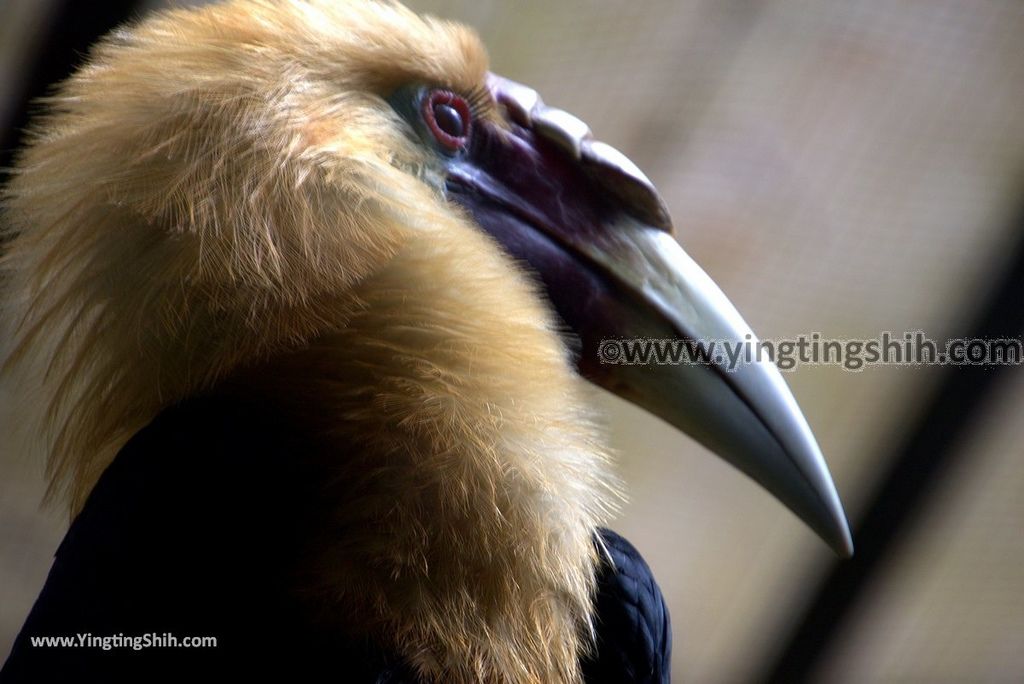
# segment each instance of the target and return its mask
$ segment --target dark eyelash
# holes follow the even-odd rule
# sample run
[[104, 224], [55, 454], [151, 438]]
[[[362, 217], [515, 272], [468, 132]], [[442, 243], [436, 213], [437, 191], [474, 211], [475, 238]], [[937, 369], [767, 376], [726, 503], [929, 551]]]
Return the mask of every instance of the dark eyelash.
[[474, 119], [481, 117], [488, 113], [493, 107], [493, 100], [489, 89], [484, 85], [480, 85], [469, 92], [464, 96], [472, 114]]

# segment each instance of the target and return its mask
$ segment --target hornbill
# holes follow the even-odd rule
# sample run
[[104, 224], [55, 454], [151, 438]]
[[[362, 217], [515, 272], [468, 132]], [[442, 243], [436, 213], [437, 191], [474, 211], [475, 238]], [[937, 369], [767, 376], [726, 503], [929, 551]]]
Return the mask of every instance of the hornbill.
[[[841, 505], [810, 429], [775, 366], [759, 361], [729, 373], [715, 363], [654, 367], [600, 363], [600, 341], [625, 337], [744, 340], [750, 330], [726, 298], [676, 242], [665, 206], [644, 173], [567, 112], [546, 106], [533, 90], [490, 73], [479, 38], [464, 26], [419, 16], [395, 3], [346, 0], [229, 0], [219, 5], [159, 12], [100, 41], [84, 66], [50, 97], [4, 192], [3, 316], [7, 332], [3, 374], [15, 389], [26, 440], [48, 457], [51, 495], [67, 500], [73, 522], [3, 672], [3, 681], [145, 681], [221, 675], [352, 681], [493, 682], [668, 681], [669, 623], [661, 593], [635, 548], [604, 527], [622, 499], [601, 432], [580, 377], [621, 395], [690, 434], [766, 487], [843, 555], [853, 548]], [[32, 637], [152, 635], [217, 636], [217, 648], [40, 648]]]

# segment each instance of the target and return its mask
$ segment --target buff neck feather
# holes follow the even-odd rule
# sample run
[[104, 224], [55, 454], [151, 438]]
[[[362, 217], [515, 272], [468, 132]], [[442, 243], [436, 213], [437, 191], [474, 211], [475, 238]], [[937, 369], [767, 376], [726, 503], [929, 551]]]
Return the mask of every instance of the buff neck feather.
[[417, 17], [396, 4], [335, 0], [231, 0], [200, 9], [166, 12], [116, 32], [93, 50], [89, 64], [58, 89], [3, 194], [5, 253], [0, 261], [3, 379], [19, 406], [12, 419], [48, 464], [53, 497], [65, 499], [73, 516], [124, 443], [166, 407], [199, 394], [227, 389], [263, 397], [321, 443], [324, 473], [338, 490], [320, 528], [309, 532], [318, 543], [311, 587], [351, 630], [378, 638], [409, 659], [430, 682], [575, 682], [589, 632], [595, 562], [594, 529], [606, 521], [619, 497], [600, 438], [549, 310], [535, 284], [440, 193], [427, 155], [381, 98], [402, 82], [443, 83], [464, 91], [481, 86], [488, 68], [484, 50], [468, 28]]
[[[238, 387], [265, 397], [321, 439], [335, 493], [328, 526], [317, 531], [316, 592], [338, 602], [356, 624], [384, 638], [432, 682], [577, 682], [579, 657], [588, 645], [595, 563], [594, 530], [609, 519], [619, 498], [599, 433], [581, 395], [583, 390], [535, 287], [487, 239], [474, 231], [449, 228], [440, 236], [412, 241], [388, 266], [355, 289], [360, 306], [343, 329], [239, 379]], [[331, 459], [332, 443], [345, 458]]]

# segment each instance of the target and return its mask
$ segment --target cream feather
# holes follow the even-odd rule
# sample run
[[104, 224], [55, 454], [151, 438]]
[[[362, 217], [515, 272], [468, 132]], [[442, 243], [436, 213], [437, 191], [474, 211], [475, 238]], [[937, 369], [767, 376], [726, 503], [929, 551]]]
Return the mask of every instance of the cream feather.
[[465, 27], [418, 17], [396, 4], [321, 0], [235, 0], [202, 9], [163, 12], [111, 35], [92, 51], [89, 62], [52, 96], [4, 194], [3, 319], [8, 340], [4, 370], [40, 452], [48, 458], [52, 492], [76, 512], [122, 445], [168, 405], [207, 391], [241, 392], [270, 402], [316, 438], [338, 502], [309, 538], [318, 542], [307, 591], [329, 602], [346, 631], [371, 635], [406, 656], [429, 681], [577, 682], [579, 654], [586, 648], [596, 555], [591, 537], [619, 500], [603, 444], [551, 314], [534, 282], [442, 194], [427, 154], [383, 99], [404, 82], [435, 83], [468, 93], [482, 87], [488, 61], [478, 38]]

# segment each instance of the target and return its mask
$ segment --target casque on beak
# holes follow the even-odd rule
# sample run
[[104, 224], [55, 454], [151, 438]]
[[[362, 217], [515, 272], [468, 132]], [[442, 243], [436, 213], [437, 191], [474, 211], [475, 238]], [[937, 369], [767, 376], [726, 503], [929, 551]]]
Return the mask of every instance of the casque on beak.
[[447, 188], [451, 199], [464, 207], [510, 253], [537, 272], [556, 311], [582, 342], [578, 366], [584, 377], [645, 409], [687, 433], [761, 484], [812, 528], [841, 556], [852, 555], [853, 545], [843, 508], [816, 440], [776, 366], [766, 361], [743, 364], [731, 371], [709, 359], [709, 364], [639, 365], [600, 363], [599, 348], [603, 340], [629, 338], [748, 341], [757, 338], [724, 294], [677, 243], [665, 205], [647, 177], [619, 151], [593, 139], [586, 124], [566, 112], [545, 106], [534, 90], [492, 74], [488, 85], [509, 121], [507, 130], [484, 121], [476, 122], [468, 150], [448, 163]]

